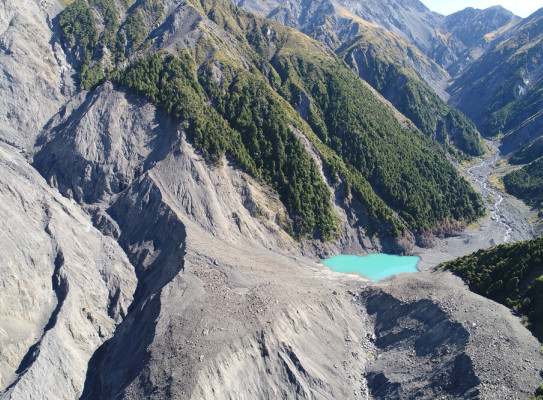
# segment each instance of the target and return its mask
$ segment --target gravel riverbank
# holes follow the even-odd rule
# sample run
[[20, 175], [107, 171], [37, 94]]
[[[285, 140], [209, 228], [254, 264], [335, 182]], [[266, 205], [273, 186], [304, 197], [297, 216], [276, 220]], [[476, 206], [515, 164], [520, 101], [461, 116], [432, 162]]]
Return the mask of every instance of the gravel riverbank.
[[443, 262], [460, 257], [481, 249], [504, 243], [512, 243], [518, 241], [532, 239], [535, 235], [533, 228], [527, 219], [531, 212], [525, 204], [491, 185], [489, 180], [496, 167], [497, 163], [503, 158], [498, 151], [496, 142], [486, 141], [493, 154], [489, 157], [481, 160], [473, 166], [463, 169], [462, 172], [482, 197], [489, 211], [488, 217], [478, 223], [475, 228], [467, 229], [459, 236], [436, 240], [434, 247], [429, 249], [415, 248], [414, 254], [420, 256], [421, 260], [418, 266], [420, 270], [428, 270]]

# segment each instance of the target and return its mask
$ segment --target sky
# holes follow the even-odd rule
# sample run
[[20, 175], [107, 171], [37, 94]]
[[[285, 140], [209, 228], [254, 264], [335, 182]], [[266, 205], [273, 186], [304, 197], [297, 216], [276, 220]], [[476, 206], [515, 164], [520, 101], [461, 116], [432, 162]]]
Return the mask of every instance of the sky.
[[421, 0], [429, 9], [444, 15], [450, 14], [468, 7], [483, 9], [496, 5], [500, 5], [517, 15], [524, 18], [528, 16], [543, 6], [543, 0]]

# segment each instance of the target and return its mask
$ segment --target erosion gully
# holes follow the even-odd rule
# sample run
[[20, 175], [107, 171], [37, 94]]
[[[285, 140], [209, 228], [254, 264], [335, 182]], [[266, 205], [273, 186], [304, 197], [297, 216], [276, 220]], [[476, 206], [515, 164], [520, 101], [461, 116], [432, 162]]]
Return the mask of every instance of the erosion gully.
[[504, 193], [490, 184], [490, 178], [496, 170], [496, 165], [503, 157], [498, 150], [499, 143], [487, 141], [487, 144], [491, 150], [491, 157], [481, 158], [477, 164], [461, 170], [481, 196], [489, 212], [488, 216], [473, 227], [468, 228], [459, 236], [442, 239], [437, 239], [434, 247], [430, 249], [415, 248], [415, 254], [421, 256], [421, 261], [418, 266], [421, 270], [429, 269], [442, 262], [456, 258], [490, 246], [530, 239], [536, 236], [532, 226], [527, 220], [531, 213], [530, 209], [520, 201]]

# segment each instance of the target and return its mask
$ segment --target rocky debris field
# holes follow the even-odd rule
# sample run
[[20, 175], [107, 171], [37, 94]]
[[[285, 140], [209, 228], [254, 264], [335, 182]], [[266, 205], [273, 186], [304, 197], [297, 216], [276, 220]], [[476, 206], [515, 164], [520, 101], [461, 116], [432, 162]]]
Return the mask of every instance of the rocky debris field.
[[[492, 399], [528, 398], [540, 384], [543, 362], [538, 342], [509, 309], [470, 292], [460, 279], [447, 272], [427, 272], [397, 276], [372, 284], [358, 277], [334, 273], [321, 266], [296, 257], [271, 253], [265, 249], [230, 246], [189, 228], [184, 270], [162, 290], [153, 329], [144, 329], [136, 341], [146, 343], [145, 363], [133, 378], [118, 370], [118, 365], [134, 365], [141, 356], [128, 351], [134, 344], [133, 330], [120, 331], [90, 368], [84, 398], [106, 398], [116, 396], [123, 398], [165, 398], [171, 392], [185, 398], [249, 399], [254, 398], [297, 398], [394, 399], [398, 398], [445, 399], [471, 398]], [[208, 245], [213, 249], [211, 259]]]
[[376, 359], [366, 371], [371, 396], [378, 399], [407, 398], [449, 399], [462, 398], [500, 399], [529, 398], [540, 383], [543, 371], [543, 358], [540, 353], [538, 341], [523, 327], [509, 309], [470, 292], [459, 279], [446, 271], [394, 277], [365, 290], [358, 296], [372, 320], [375, 337]]

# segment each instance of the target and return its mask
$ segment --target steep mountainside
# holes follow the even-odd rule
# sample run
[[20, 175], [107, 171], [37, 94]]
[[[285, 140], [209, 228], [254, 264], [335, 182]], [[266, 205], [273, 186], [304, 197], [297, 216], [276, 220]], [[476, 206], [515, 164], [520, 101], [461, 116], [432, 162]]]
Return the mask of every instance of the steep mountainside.
[[279, 21], [284, 24], [295, 28], [330, 45], [334, 49], [358, 33], [359, 25], [377, 26], [397, 35], [409, 43], [417, 47], [421, 52], [454, 75], [480, 55], [495, 37], [506, 32], [521, 19], [499, 6], [481, 10], [469, 8], [446, 17], [430, 11], [419, 0], [401, 1], [394, 0], [380, 1], [320, 0], [316, 1], [296, 0], [283, 0], [264, 3], [256, 0], [233, 1], [243, 7]]
[[111, 336], [128, 311], [137, 283], [133, 268], [121, 247], [113, 238], [102, 235], [93, 225], [87, 214], [74, 204], [49, 187], [40, 175], [11, 146], [0, 144], [1, 175], [0, 182], [0, 227], [2, 289], [0, 299], [0, 397], [4, 399], [47, 398], [75, 398], [81, 393], [89, 360], [94, 352]]
[[516, 144], [524, 144], [538, 135], [540, 122], [542, 77], [543, 10], [540, 10], [508, 31], [506, 40], [497, 40], [497, 44], [477, 61], [464, 71], [450, 86], [451, 103], [465, 112], [480, 128], [485, 136], [495, 136], [501, 134], [512, 135], [507, 140]]
[[475, 48], [480, 45], [483, 40], [487, 42], [493, 40], [496, 35], [508, 30], [522, 19], [511, 12], [500, 6], [494, 6], [483, 10], [470, 7], [452, 14], [446, 16], [445, 21], [446, 31], [450, 33], [463, 43], [468, 48]]
[[524, 201], [529, 205], [534, 207], [541, 208], [543, 205], [543, 159], [541, 157], [519, 170], [514, 171], [504, 176], [503, 180], [505, 188], [507, 192]]
[[451, 103], [457, 106], [472, 118], [484, 135], [490, 137], [502, 136], [500, 149], [504, 153], [513, 153], [509, 160], [514, 164], [533, 163], [519, 170], [512, 172], [504, 177], [505, 189], [511, 194], [523, 200], [530, 206], [539, 207], [543, 198], [541, 194], [541, 160], [536, 160], [543, 155], [541, 150], [543, 111], [543, 8], [494, 39], [494, 46], [460, 75], [450, 86]]
[[[314, 260], [330, 253], [408, 252], [415, 238], [431, 231], [442, 234], [485, 213], [479, 198], [428, 138], [392, 109], [322, 44], [273, 21], [260, 19], [224, 1], [180, 2], [176, 0], [75, 0], [64, 8], [55, 1], [6, 0], [0, 8], [0, 21], [11, 21], [0, 49], [0, 68], [9, 79], [2, 91], [14, 96], [0, 102], [0, 119], [9, 122], [0, 131], [0, 399], [182, 399], [329, 398], [355, 399], [422, 398], [526, 398], [539, 386], [543, 364], [539, 343], [507, 308], [473, 293], [449, 272], [415, 274], [370, 285], [365, 279], [333, 273]], [[16, 69], [24, 49], [30, 49], [27, 63]], [[23, 27], [16, 22], [19, 14], [28, 16]], [[57, 54], [43, 65], [43, 54]]]
[[509, 162], [514, 165], [526, 164], [530, 163], [543, 155], [543, 136], [539, 137], [527, 145], [526, 145], [519, 149], [509, 158]]
[[[417, 0], [401, 1], [393, 0], [383, 1], [371, 0], [362, 2], [346, 0], [333, 1], [327, 0], [319, 0], [315, 2], [303, 0], [285, 0], [276, 8], [271, 3], [267, 10], [267, 17], [272, 17], [286, 25], [294, 27], [308, 34], [319, 31], [318, 26], [324, 26], [327, 22], [331, 22], [328, 35], [333, 35], [342, 42], [351, 36], [346, 26], [349, 20], [361, 19], [397, 34], [418, 47], [425, 53], [430, 51], [434, 45], [435, 39], [435, 29], [443, 24], [444, 17], [429, 10]], [[260, 2], [244, 1], [238, 4], [248, 9], [258, 9]]]
[[67, 61], [60, 45], [56, 40], [58, 29], [50, 29], [48, 21], [63, 8], [56, 2], [52, 5], [38, 4], [32, 0], [22, 0], [18, 2], [4, 2], [0, 5], [3, 17], [0, 21], [0, 62], [2, 66], [2, 79], [0, 79], [0, 107], [4, 110], [5, 117], [0, 125], [0, 131], [2, 140], [21, 148], [27, 148], [33, 145], [36, 135], [47, 120], [66, 100], [74, 90], [71, 74], [75, 73]]
[[469, 284], [471, 289], [480, 294], [506, 305], [524, 315], [530, 328], [539, 339], [543, 341], [543, 237], [534, 240], [499, 246], [485, 250], [481, 250], [468, 256], [443, 264], [443, 268], [449, 269], [463, 278]]
[[[432, 144], [417, 132], [404, 129], [393, 116], [353, 74], [343, 67], [325, 47], [297, 32], [268, 21], [256, 18], [227, 3], [204, 2], [196, 6], [179, 6], [149, 37], [127, 42], [122, 57], [130, 57], [136, 48], [188, 50], [178, 57], [149, 56], [110, 76], [117, 82], [145, 96], [163, 108], [177, 120], [185, 120], [189, 134], [211, 161], [218, 162], [225, 152], [233, 157], [245, 170], [277, 191], [292, 219], [293, 234], [332, 239], [337, 235], [337, 220], [332, 210], [329, 193], [317, 170], [315, 162], [301, 147], [300, 135], [307, 136], [333, 185], [346, 186], [335, 195], [341, 203], [351, 191], [361, 203], [370, 219], [364, 229], [398, 236], [408, 228], [417, 232], [435, 229], [456, 220], [466, 220], [482, 214], [482, 203], [447, 162], [432, 149]], [[96, 29], [92, 24], [85, 28], [85, 36], [73, 34], [83, 10], [92, 11], [80, 0], [67, 8], [59, 18], [64, 21], [63, 42], [80, 55], [83, 45]], [[97, 49], [93, 52], [100, 62], [88, 57], [80, 64], [82, 85], [89, 84], [89, 71], [95, 71], [91, 76], [103, 76], [112, 67], [103, 68], [107, 53]], [[127, 24], [139, 15], [142, 20], [162, 18], [150, 12], [146, 2], [132, 8], [116, 36], [127, 33]], [[179, 22], [188, 16], [195, 21], [189, 31], [178, 30]], [[456, 187], [455, 196], [440, 196], [439, 191], [450, 193], [449, 187]], [[205, 107], [209, 100], [215, 107]], [[97, 43], [103, 36], [92, 39]]]
[[[478, 156], [484, 154], [484, 148], [482, 140], [474, 124], [459, 111], [446, 105], [420, 76], [416, 71], [423, 69], [428, 70], [438, 67], [427, 61], [417, 49], [390, 34], [378, 29], [369, 29], [349, 40], [337, 50], [337, 54], [346, 61], [358, 75], [369, 83], [417, 126], [422, 132], [442, 144], [448, 149], [457, 149], [466, 154], [473, 156]], [[456, 153], [460, 158], [463, 153]]]
[[445, 25], [447, 33], [461, 42], [466, 49], [458, 55], [458, 60], [447, 68], [451, 76], [455, 76], [464, 69], [476, 60], [489, 49], [493, 41], [511, 31], [511, 28], [521, 21], [521, 18], [500, 6], [494, 6], [483, 10], [475, 9], [470, 7], [447, 16], [445, 20]]
[[[415, 2], [400, 5], [387, 2], [377, 4], [355, 3], [333, 3], [329, 1], [308, 2], [290, 1], [269, 12], [268, 16], [282, 23], [295, 28], [323, 42], [336, 51], [363, 79], [367, 81], [398, 109], [414, 122], [419, 129], [448, 148], [449, 145], [468, 155], [482, 155], [483, 145], [476, 128], [459, 112], [447, 106], [433, 91], [434, 89], [444, 99], [448, 98], [443, 89], [450, 77], [447, 72], [426, 56], [421, 50], [411, 43], [416, 42], [412, 32], [408, 32], [408, 41], [401, 39], [405, 32], [394, 33], [383, 28], [391, 28], [384, 17], [401, 10], [397, 17], [401, 19], [410, 14], [409, 26], [415, 29], [422, 25], [423, 16], [439, 18], [427, 10], [422, 4]], [[243, 7], [250, 9], [257, 6], [250, 2], [244, 2]], [[427, 48], [418, 43], [420, 48]]]
[[541, 122], [541, 117], [543, 113], [543, 76], [534, 86], [527, 90], [525, 94], [518, 96], [518, 98], [491, 115], [490, 120], [485, 124], [491, 132], [500, 131], [506, 133], [502, 140], [502, 147], [507, 153], [524, 145], [528, 145], [542, 136], [542, 131], [539, 125]]

